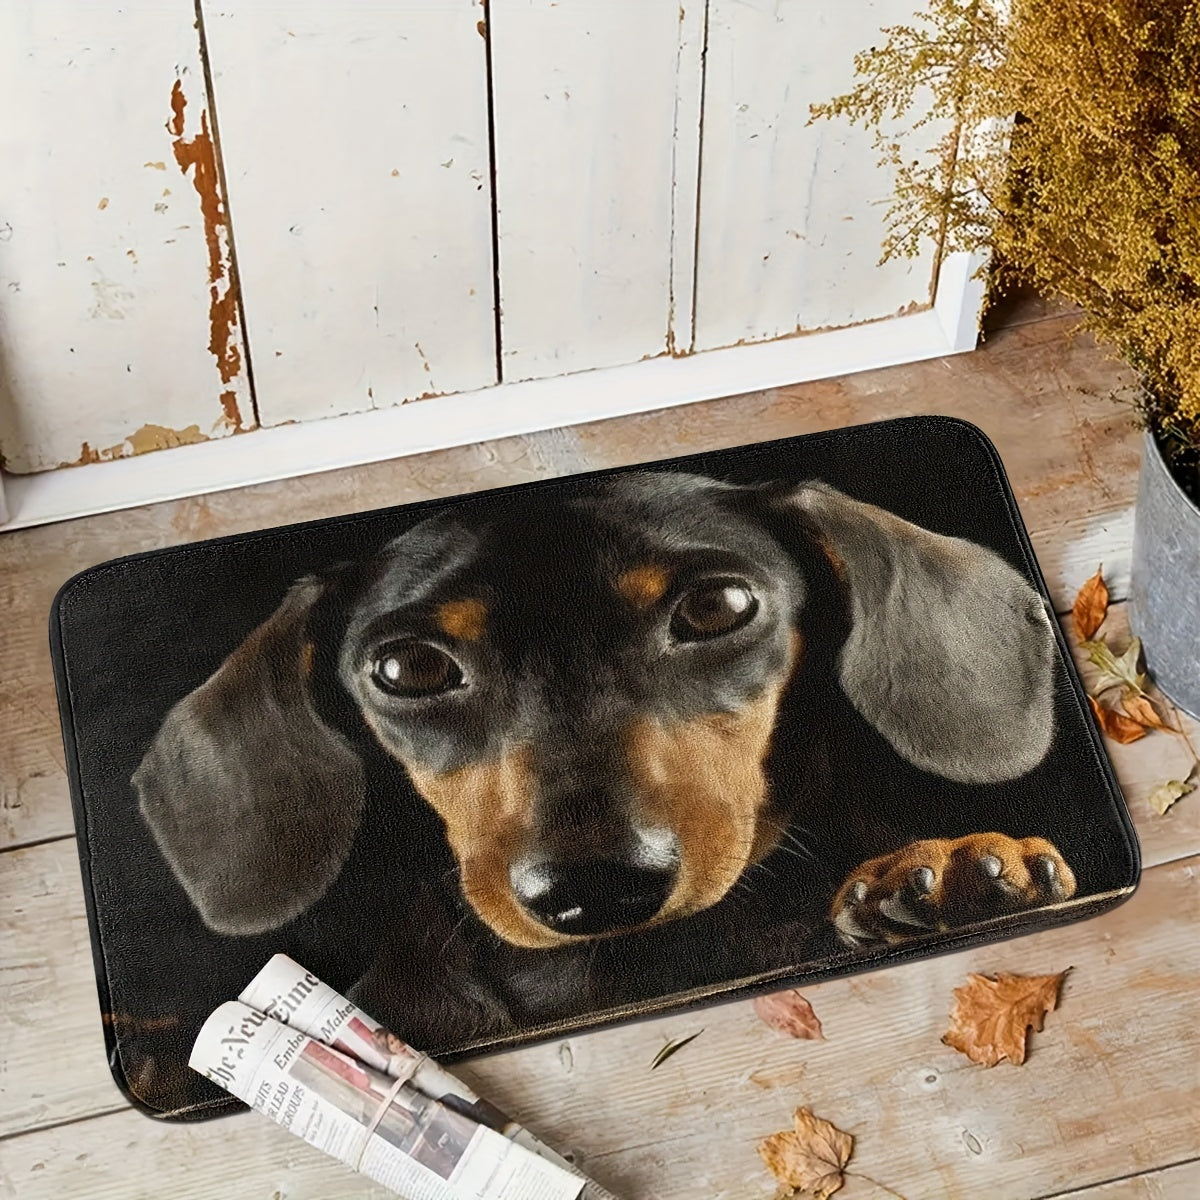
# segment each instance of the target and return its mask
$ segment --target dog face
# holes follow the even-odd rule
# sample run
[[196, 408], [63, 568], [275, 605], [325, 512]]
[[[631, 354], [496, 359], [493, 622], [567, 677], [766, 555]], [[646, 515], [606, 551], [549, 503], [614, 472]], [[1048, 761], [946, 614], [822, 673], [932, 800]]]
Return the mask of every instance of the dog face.
[[763, 767], [781, 694], [801, 652], [797, 626], [805, 586], [786, 552], [718, 486], [637, 476], [570, 500], [523, 506], [518, 513], [480, 511], [436, 517], [391, 544], [358, 600], [340, 652], [339, 676], [383, 749], [404, 764], [415, 786], [442, 818], [469, 903], [498, 934], [517, 945], [543, 947], [684, 915], [720, 900], [770, 838], [757, 821], [768, 794]]
[[[931, 533], [821, 485], [747, 490], [684, 474], [626, 474], [463, 504], [419, 524], [338, 585], [339, 644], [316, 651], [309, 616], [327, 589], [323, 580], [305, 580], [209, 681], [174, 708], [133, 779], [157, 840], [209, 926], [230, 934], [260, 933], [296, 915], [323, 893], [343, 864], [362, 810], [365, 779], [353, 745], [319, 718], [312, 702], [315, 660], [325, 661], [372, 735], [442, 820], [469, 905], [506, 942], [537, 949], [683, 917], [720, 901], [747, 867], [775, 846], [784, 824], [763, 771], [782, 695], [805, 678], [806, 637], [810, 582], [803, 564], [819, 553], [837, 579], [850, 629], [836, 655], [837, 684], [904, 759], [966, 784], [1014, 778], [1037, 766], [1051, 742], [1053, 639], [1039, 594], [997, 556], [971, 543]], [[988, 674], [978, 672], [976, 646], [988, 644]]]

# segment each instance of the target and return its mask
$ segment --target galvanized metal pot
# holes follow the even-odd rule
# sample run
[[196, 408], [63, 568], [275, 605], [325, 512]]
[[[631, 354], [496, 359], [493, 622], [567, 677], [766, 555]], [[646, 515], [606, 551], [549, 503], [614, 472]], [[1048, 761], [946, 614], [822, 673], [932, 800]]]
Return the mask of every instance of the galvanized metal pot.
[[1170, 474], [1152, 434], [1146, 432], [1135, 516], [1130, 619], [1133, 632], [1142, 639], [1147, 667], [1156, 682], [1175, 704], [1200, 718], [1200, 511]]

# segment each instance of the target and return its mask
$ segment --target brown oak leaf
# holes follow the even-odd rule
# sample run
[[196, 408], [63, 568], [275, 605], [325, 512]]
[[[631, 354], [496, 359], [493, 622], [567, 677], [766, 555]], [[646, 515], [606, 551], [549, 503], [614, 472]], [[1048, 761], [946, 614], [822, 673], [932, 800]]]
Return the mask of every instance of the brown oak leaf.
[[1102, 624], [1105, 618], [1109, 602], [1109, 593], [1102, 576], [1102, 568], [1098, 568], [1096, 574], [1087, 581], [1080, 590], [1074, 602], [1072, 613], [1075, 630], [1080, 641], [1085, 642], [1089, 640]]
[[1144, 695], [1136, 694], [1122, 698], [1121, 703], [1125, 713], [1137, 723], [1147, 728], [1169, 730], [1169, 726], [1165, 723], [1149, 698]]
[[1147, 729], [1137, 721], [1114, 709], [1100, 705], [1094, 697], [1088, 696], [1089, 702], [1103, 732], [1119, 744], [1128, 744], [1146, 736]]
[[831, 1123], [815, 1116], [810, 1108], [800, 1107], [794, 1112], [794, 1129], [773, 1134], [761, 1140], [757, 1146], [758, 1153], [769, 1170], [779, 1182], [781, 1196], [793, 1196], [801, 1192], [810, 1194], [814, 1200], [825, 1200], [844, 1185], [844, 1169], [852, 1154], [854, 1141], [852, 1136], [838, 1129]]
[[824, 1040], [821, 1023], [808, 1000], [794, 988], [754, 998], [753, 1005], [756, 1015], [772, 1029], [797, 1039]]
[[1002, 974], [991, 976], [971, 974], [964, 986], [955, 989], [956, 1004], [951, 1016], [951, 1027], [942, 1038], [943, 1043], [961, 1052], [974, 1062], [986, 1066], [994, 1066], [1004, 1057], [1017, 1066], [1025, 1062], [1027, 1030], [1042, 1031], [1045, 1015], [1057, 1007], [1059, 987], [1067, 971], [1055, 975], [1033, 976]]

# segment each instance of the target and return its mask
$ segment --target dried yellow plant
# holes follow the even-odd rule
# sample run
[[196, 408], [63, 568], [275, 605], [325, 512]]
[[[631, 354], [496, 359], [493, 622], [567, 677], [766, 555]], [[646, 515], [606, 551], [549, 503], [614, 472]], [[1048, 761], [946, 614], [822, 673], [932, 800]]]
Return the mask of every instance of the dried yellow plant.
[[[1182, 480], [1200, 486], [1200, 123], [1200, 5], [1193, 0], [932, 0], [911, 24], [884, 29], [881, 44], [855, 56], [856, 86], [846, 94], [812, 108], [813, 119], [841, 117], [873, 129], [881, 160], [896, 176], [883, 258], [913, 256], [930, 239], [944, 252], [959, 249], [992, 251], [1010, 277], [1077, 302], [1086, 312], [1085, 325], [1137, 370], [1142, 383], [1140, 407]], [[926, 128], [945, 130], [931, 150]]]

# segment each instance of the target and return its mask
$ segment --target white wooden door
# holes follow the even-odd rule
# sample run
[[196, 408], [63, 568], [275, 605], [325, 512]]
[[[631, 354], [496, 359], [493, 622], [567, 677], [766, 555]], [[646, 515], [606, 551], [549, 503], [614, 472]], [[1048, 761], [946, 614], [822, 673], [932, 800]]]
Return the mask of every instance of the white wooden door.
[[0, 4], [0, 436], [11, 526], [941, 354], [971, 347], [980, 293], [965, 257], [878, 265], [890, 180], [864, 133], [833, 122], [808, 125], [809, 106], [850, 86], [854, 52], [875, 41], [881, 26], [908, 19], [915, 0], [864, 0], [841, 6], [796, 0], [167, 0], [17, 0]]
[[254, 426], [237, 301], [231, 274], [228, 216], [219, 178], [192, 0], [41, 0], [25, 3], [0, 3], [0, 453], [9, 472], [34, 472], [216, 438]]
[[[934, 250], [911, 262], [879, 263], [892, 175], [878, 168], [869, 133], [840, 122], [810, 122], [810, 104], [827, 100], [853, 86], [853, 52], [871, 45], [882, 27], [910, 22], [917, 0], [857, 0], [853, 5], [823, 4], [808, 0], [709, 0], [696, 295], [695, 349], [700, 350], [854, 325], [900, 314], [933, 303]], [[933, 123], [924, 132], [932, 145], [942, 130]]]
[[639, 361], [690, 341], [697, 166], [700, 137], [700, 76], [704, 4], [693, 0], [493, 0], [490, 7], [503, 378], [511, 382]]
[[335, 3], [325, 0], [203, 0], [204, 25], [236, 237], [259, 416], [264, 426], [326, 417], [477, 388], [497, 382], [486, 55], [478, 0], [391, 0], [387, 3]]

